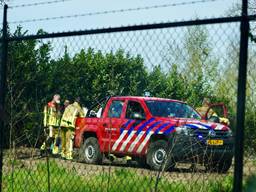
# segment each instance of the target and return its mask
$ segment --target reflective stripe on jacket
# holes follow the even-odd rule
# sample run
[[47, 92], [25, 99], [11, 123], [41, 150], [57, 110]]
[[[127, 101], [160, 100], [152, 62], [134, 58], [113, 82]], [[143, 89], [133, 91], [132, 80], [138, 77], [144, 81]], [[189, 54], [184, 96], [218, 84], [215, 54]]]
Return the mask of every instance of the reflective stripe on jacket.
[[74, 104], [71, 104], [65, 108], [65, 110], [62, 117], [60, 126], [63, 127], [70, 127], [75, 128], [75, 124], [77, 116], [78, 117], [83, 117], [84, 115], [84, 113], [80, 105], [76, 102], [72, 103]]
[[61, 115], [60, 110], [58, 110], [57, 106], [53, 102], [49, 102], [44, 108], [44, 125], [45, 127], [50, 126], [57, 126], [55, 127], [59, 126], [60, 122], [60, 119]]

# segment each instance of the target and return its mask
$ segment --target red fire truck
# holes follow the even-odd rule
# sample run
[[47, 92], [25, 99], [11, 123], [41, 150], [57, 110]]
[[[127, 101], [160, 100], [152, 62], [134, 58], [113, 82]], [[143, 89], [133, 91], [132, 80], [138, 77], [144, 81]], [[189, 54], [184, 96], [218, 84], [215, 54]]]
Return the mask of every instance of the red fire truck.
[[114, 96], [97, 103], [97, 105], [88, 110], [87, 117], [77, 119], [75, 137], [75, 147], [79, 149], [79, 157], [81, 161], [92, 164], [100, 164], [104, 154], [113, 154], [118, 157], [127, 156], [127, 155], [148, 165], [151, 169], [158, 170], [162, 169], [166, 170], [174, 167], [176, 162], [200, 163], [205, 165], [207, 169], [209, 169], [221, 172], [227, 172], [231, 165], [233, 154], [233, 139], [232, 132], [228, 125], [210, 121], [211, 118], [201, 117], [198, 112], [186, 103], [181, 101], [161, 98], [147, 97], [119, 96]]

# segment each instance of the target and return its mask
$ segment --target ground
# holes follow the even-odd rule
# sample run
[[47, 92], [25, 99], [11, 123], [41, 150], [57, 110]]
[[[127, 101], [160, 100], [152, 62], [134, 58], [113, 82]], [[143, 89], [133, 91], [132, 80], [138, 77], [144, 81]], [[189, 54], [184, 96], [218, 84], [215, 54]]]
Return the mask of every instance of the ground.
[[[38, 149], [22, 148], [9, 150], [5, 152], [4, 167], [3, 171], [4, 175], [3, 192], [12, 191], [47, 191], [49, 186], [52, 192], [69, 191], [124, 191], [152, 191], [156, 188], [160, 191], [206, 191], [231, 191], [232, 184], [233, 166], [227, 174], [209, 173], [205, 173], [203, 166], [198, 166], [196, 171], [189, 169], [190, 165], [178, 164], [176, 169], [170, 172], [161, 173], [140, 167], [134, 162], [129, 165], [124, 161], [119, 159], [113, 162], [105, 161], [103, 165], [90, 165], [74, 161], [68, 161], [53, 157], [47, 158], [40, 158]], [[248, 158], [244, 172], [246, 177], [256, 172], [256, 161]]]

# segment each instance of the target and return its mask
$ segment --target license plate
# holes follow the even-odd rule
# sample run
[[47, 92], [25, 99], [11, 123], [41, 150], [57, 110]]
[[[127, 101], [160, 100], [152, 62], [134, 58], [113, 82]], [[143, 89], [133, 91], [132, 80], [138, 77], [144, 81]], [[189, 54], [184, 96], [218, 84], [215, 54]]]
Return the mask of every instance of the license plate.
[[223, 143], [223, 140], [207, 140], [207, 144], [210, 145], [223, 145], [224, 141]]

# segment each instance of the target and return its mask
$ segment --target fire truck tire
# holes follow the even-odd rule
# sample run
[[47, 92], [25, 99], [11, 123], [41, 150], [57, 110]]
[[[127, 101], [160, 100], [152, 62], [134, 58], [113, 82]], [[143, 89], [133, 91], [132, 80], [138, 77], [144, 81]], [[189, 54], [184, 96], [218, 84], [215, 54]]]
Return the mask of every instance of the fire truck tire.
[[147, 163], [150, 167], [151, 169], [156, 170], [163, 170], [165, 171], [171, 168], [172, 166], [172, 158], [166, 157], [169, 151], [168, 150], [168, 145], [167, 141], [163, 140], [157, 140], [149, 145], [149, 148], [146, 157]]
[[100, 147], [98, 143], [97, 138], [93, 137], [90, 137], [86, 139], [85, 138], [84, 142], [81, 147], [79, 151], [79, 160], [86, 163], [91, 164], [101, 164], [102, 162], [103, 156], [100, 150]]

